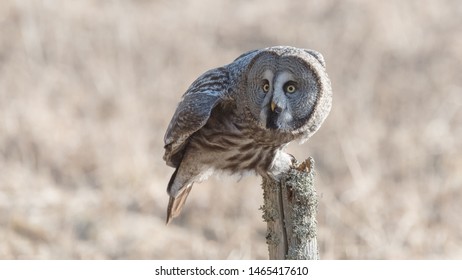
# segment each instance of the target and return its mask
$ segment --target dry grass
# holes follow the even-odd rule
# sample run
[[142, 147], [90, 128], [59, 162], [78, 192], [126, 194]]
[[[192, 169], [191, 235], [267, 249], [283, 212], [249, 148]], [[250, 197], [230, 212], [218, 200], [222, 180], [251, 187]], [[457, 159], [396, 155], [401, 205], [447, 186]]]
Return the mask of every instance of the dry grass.
[[291, 45], [319, 50], [324, 54], [334, 89], [334, 109], [321, 130], [305, 146], [292, 145], [289, 150], [300, 160], [312, 155], [317, 161], [317, 187], [320, 198], [318, 222], [321, 257], [325, 259], [462, 259], [462, 56], [462, 2], [433, 0], [421, 1], [278, 1], [270, 4], [266, 1], [121, 1], [85, 0], [80, 1], [18, 0], [0, 2], [0, 241], [0, 258], [35, 259], [213, 259], [267, 259], [267, 249], [264, 240], [265, 227], [258, 209], [262, 200], [258, 177], [247, 177], [239, 181], [226, 177], [212, 179], [195, 187], [182, 217], [167, 228], [164, 224], [167, 197], [165, 189], [172, 170], [162, 162], [164, 132], [181, 94], [196, 77], [207, 69], [226, 64], [246, 50], [274, 45]]

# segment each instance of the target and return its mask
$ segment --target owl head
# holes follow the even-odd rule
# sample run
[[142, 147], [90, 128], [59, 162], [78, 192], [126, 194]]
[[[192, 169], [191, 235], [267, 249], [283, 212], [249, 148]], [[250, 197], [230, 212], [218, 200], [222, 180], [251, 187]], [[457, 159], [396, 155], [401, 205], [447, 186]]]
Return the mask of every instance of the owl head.
[[307, 139], [318, 129], [330, 111], [332, 100], [331, 86], [325, 68], [324, 60], [321, 54], [315, 51], [288, 47], [271, 47], [258, 52], [252, 59], [249, 64], [243, 80], [245, 89], [241, 91], [241, 99], [246, 103], [241, 105], [247, 109], [246, 113], [251, 115], [253, 120], [263, 129], [272, 130], [293, 134], [296, 138]]

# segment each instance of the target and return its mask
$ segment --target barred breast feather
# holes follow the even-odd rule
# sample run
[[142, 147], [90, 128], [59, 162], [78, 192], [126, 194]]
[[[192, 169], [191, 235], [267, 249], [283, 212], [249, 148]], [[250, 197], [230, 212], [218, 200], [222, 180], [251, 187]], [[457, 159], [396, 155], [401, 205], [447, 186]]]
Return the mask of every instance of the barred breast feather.
[[[277, 150], [283, 147], [289, 141], [288, 137], [282, 138], [275, 135], [270, 135], [275, 133], [269, 133], [253, 125], [237, 115], [234, 106], [218, 105], [213, 111], [209, 120], [204, 127], [192, 135], [188, 149], [193, 149], [200, 150], [202, 153], [211, 155], [208, 160], [204, 160], [204, 164], [216, 169], [228, 171], [232, 173], [237, 173], [249, 171], [255, 171], [263, 175], [268, 169], [272, 161]], [[281, 141], [276, 141], [279, 137]]]

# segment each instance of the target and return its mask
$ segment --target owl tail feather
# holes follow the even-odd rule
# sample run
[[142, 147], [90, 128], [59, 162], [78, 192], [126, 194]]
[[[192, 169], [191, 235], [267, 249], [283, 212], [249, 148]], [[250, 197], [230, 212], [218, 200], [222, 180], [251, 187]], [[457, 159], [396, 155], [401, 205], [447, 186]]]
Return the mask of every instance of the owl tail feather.
[[181, 189], [180, 190], [176, 197], [170, 197], [167, 209], [167, 215], [166, 224], [168, 225], [171, 221], [175, 217], [179, 216], [189, 194], [192, 188], [192, 184], [189, 185]]

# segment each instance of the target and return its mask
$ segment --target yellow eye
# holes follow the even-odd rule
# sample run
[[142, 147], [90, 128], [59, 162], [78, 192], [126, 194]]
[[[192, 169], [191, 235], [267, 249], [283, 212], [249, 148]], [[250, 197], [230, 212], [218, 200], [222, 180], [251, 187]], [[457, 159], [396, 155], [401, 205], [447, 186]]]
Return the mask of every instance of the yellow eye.
[[262, 86], [262, 90], [266, 93], [269, 91], [270, 87], [269, 82], [266, 80], [264, 80], [264, 82]]
[[296, 86], [294, 82], [289, 82], [284, 85], [284, 91], [287, 93], [294, 93], [296, 90]]

